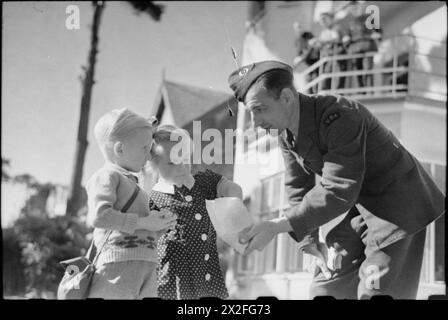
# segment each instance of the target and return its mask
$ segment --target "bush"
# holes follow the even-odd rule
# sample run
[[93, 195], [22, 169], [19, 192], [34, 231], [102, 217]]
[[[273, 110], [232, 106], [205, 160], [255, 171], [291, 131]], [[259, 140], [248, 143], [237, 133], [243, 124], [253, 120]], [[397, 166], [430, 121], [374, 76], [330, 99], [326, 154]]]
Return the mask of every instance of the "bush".
[[21, 251], [21, 261], [23, 265], [27, 291], [32, 292], [31, 296], [36, 298], [55, 297], [58, 284], [64, 274], [64, 269], [60, 266], [59, 261], [85, 254], [90, 242], [89, 235], [91, 231], [86, 225], [77, 218], [73, 217], [61, 216], [50, 218], [45, 215], [29, 215], [19, 218], [14, 225], [14, 232], [19, 240]]
[[24, 279], [23, 266], [21, 263], [21, 250], [20, 243], [18, 237], [12, 228], [2, 229], [3, 241], [3, 286], [4, 296], [12, 296], [23, 295], [25, 292], [25, 283]]

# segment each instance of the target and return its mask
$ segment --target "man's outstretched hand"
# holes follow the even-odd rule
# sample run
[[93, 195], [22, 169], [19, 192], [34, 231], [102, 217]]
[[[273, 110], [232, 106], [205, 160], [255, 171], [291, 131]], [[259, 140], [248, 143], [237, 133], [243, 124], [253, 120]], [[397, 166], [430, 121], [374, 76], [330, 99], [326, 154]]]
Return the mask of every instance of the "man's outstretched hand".
[[265, 221], [260, 221], [255, 224], [249, 229], [245, 229], [239, 233], [240, 242], [244, 244], [249, 243], [244, 253], [245, 256], [255, 250], [262, 251], [272, 239], [278, 234], [284, 232], [288, 232], [292, 230], [292, 228], [286, 219], [287, 218], [283, 217]]
[[255, 250], [259, 250], [260, 251], [264, 249], [271, 240], [275, 237], [277, 233], [275, 231], [275, 226], [272, 221], [268, 220], [269, 221], [262, 221], [257, 223], [253, 226], [248, 231], [240, 233], [240, 242], [244, 244], [249, 243], [245, 250], [244, 255], [248, 254]]

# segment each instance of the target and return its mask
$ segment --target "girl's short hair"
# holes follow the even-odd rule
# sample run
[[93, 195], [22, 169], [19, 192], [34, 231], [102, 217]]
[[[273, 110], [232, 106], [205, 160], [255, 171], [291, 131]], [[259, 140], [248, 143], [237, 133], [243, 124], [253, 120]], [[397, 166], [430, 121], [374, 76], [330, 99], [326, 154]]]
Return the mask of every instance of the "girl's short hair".
[[192, 140], [189, 134], [186, 130], [173, 125], [162, 125], [155, 127], [153, 134], [153, 146], [151, 149], [151, 159], [157, 158], [163, 152], [160, 146], [161, 143], [168, 142], [175, 144], [184, 142], [188, 143], [188, 151], [191, 155], [192, 146], [193, 148]]
[[97, 122], [94, 128], [94, 134], [101, 150], [107, 154], [110, 150], [115, 142], [128, 138], [135, 129], [144, 128], [153, 129], [151, 122], [143, 117], [125, 108], [120, 109], [114, 109], [102, 116]]

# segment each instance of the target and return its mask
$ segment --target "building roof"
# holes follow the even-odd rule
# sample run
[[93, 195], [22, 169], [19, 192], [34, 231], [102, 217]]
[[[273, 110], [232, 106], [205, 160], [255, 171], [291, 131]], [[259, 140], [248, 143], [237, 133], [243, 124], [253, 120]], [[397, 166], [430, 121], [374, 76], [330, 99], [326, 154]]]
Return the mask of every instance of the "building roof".
[[[174, 119], [176, 125], [182, 127], [228, 101], [229, 99], [234, 100], [232, 95], [209, 89], [188, 85], [171, 82], [164, 80], [159, 93], [165, 104], [170, 106]], [[157, 114], [157, 110], [160, 108], [161, 100], [157, 99], [155, 107], [154, 114]], [[236, 103], [229, 102], [232, 106]]]

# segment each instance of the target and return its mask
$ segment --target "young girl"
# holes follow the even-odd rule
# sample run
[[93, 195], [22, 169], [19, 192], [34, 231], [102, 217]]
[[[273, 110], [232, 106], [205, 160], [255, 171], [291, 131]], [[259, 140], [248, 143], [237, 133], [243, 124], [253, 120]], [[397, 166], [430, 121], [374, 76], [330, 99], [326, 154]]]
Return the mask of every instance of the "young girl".
[[178, 218], [176, 227], [162, 236], [158, 242], [159, 267], [158, 272], [158, 296], [164, 299], [198, 299], [202, 297], [217, 297], [223, 299], [228, 297], [225, 281], [219, 263], [216, 241], [216, 233], [210, 220], [206, 209], [205, 200], [220, 197], [235, 197], [242, 198], [242, 191], [240, 186], [220, 175], [209, 170], [192, 175], [189, 160], [179, 164], [170, 156], [173, 146], [178, 143], [176, 137], [183, 136], [191, 143], [188, 133], [184, 130], [170, 125], [156, 127], [153, 137], [155, 142], [152, 151], [151, 165], [159, 175], [159, 180], [150, 193], [150, 200], [151, 209], [159, 209], [166, 208], [173, 212]]

